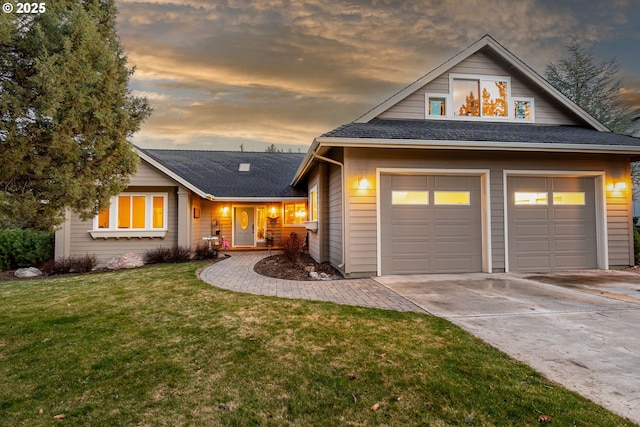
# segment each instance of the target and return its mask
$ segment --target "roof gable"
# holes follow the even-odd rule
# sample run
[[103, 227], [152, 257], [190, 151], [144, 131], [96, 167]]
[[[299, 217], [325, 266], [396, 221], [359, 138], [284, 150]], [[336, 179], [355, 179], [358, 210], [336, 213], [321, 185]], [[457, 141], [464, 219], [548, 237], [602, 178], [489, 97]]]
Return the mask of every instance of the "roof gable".
[[512, 68], [521, 76], [553, 102], [565, 109], [586, 125], [600, 131], [609, 132], [609, 129], [567, 98], [527, 65], [510, 52], [489, 35], [485, 36], [449, 60], [405, 88], [357, 119], [353, 123], [366, 123], [376, 118], [384, 118], [385, 113], [418, 91], [450, 71], [474, 55], [485, 53], [493, 55], [505, 63], [508, 67]]
[[[304, 155], [297, 153], [268, 153], [192, 150], [146, 149], [137, 148], [138, 154], [145, 160], [201, 197], [216, 200], [265, 199], [280, 199], [305, 197], [305, 192], [291, 187], [290, 183]], [[249, 170], [245, 167], [240, 168], [240, 164], [250, 164]]]

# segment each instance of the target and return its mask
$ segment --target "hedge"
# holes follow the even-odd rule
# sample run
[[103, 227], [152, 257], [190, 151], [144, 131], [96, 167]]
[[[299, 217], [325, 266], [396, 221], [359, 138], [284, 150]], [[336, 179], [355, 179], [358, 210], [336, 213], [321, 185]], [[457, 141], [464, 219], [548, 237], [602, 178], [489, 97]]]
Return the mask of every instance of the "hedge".
[[9, 229], [7, 230], [0, 230], [0, 270], [5, 270], [24, 267], [34, 266], [38, 266], [54, 257], [54, 233], [41, 232], [17, 229]]

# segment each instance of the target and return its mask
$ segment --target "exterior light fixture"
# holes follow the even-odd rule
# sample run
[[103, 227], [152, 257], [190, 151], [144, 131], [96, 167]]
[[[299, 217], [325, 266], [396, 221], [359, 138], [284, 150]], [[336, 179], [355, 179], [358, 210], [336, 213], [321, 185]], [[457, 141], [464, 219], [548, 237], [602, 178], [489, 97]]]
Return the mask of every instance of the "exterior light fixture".
[[614, 181], [607, 186], [607, 190], [613, 192], [619, 192], [623, 191], [627, 189], [627, 185], [625, 181], [620, 181], [616, 182]]
[[358, 180], [358, 189], [363, 190], [365, 190], [369, 188], [369, 183], [367, 179], [363, 176]]
[[229, 208], [228, 206], [224, 206], [222, 209], [222, 214], [225, 216], [229, 214]]

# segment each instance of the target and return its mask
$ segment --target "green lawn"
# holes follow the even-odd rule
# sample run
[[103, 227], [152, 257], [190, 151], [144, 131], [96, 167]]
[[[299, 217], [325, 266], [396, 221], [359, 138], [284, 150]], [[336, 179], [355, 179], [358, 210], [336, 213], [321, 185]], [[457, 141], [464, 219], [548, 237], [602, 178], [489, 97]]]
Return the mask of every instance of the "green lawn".
[[[444, 320], [423, 315], [238, 294], [212, 288], [196, 279], [195, 270], [203, 265], [191, 263], [150, 267], [138, 270], [33, 281], [0, 282], [0, 424], [14, 426], [68, 425], [73, 426], [413, 426], [538, 426], [540, 415], [552, 416], [551, 426], [618, 426], [633, 424], [558, 386]], [[63, 421], [53, 417], [64, 414]]]

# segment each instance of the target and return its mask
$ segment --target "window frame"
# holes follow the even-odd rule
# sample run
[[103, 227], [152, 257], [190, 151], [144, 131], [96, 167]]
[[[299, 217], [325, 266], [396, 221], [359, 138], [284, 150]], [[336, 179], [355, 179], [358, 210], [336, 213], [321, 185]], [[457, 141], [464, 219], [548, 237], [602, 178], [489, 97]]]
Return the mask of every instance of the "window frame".
[[[93, 227], [89, 232], [94, 239], [101, 238], [111, 238], [152, 237], [164, 237], [168, 231], [168, 192], [123, 192], [111, 198], [109, 205], [109, 228], [100, 228], [99, 219], [100, 213], [93, 218]], [[120, 197], [145, 197], [145, 203], [144, 228], [119, 228], [118, 223], [119, 205], [118, 201]], [[153, 227], [154, 221], [154, 198], [161, 197], [163, 200], [163, 210], [162, 227]], [[130, 217], [130, 226], [132, 223], [132, 217]]]
[[309, 208], [308, 217], [308, 221], [314, 222], [318, 222], [318, 212], [319, 208], [318, 204], [319, 200], [318, 193], [318, 184], [314, 184], [309, 191], [309, 195], [308, 204]]
[[[425, 119], [430, 120], [448, 120], [471, 121], [498, 122], [535, 123], [535, 98], [531, 97], [515, 96], [512, 93], [512, 78], [508, 76], [455, 73], [448, 73], [448, 93], [436, 92], [425, 92], [424, 96], [424, 111]], [[460, 116], [455, 114], [454, 95], [454, 80], [472, 80], [478, 82], [479, 116]], [[506, 82], [507, 86], [507, 101], [506, 105], [507, 111], [507, 116], [491, 116], [482, 114], [482, 90], [487, 84], [494, 82]], [[430, 103], [430, 99], [440, 98], [445, 100], [445, 115], [439, 116], [430, 115], [429, 111]], [[517, 101], [530, 103], [530, 118], [526, 119], [516, 118], [515, 111], [515, 106]]]
[[[510, 110], [513, 114], [513, 119], [515, 122], [534, 123], [535, 121], [535, 98], [527, 97], [513, 97], [510, 103]], [[530, 118], [517, 118], [515, 114], [515, 107], [517, 102], [528, 102], [530, 105]]]
[[[450, 95], [446, 93], [425, 93], [425, 116], [429, 119], [441, 120], [449, 118], [450, 111], [451, 99]], [[445, 105], [445, 115], [430, 115], [430, 99], [444, 99]]]
[[306, 221], [306, 217], [300, 217], [299, 223], [294, 222], [294, 223], [287, 222], [288, 220], [286, 213], [287, 211], [287, 205], [294, 205], [294, 218], [297, 211], [297, 205], [302, 205], [306, 213], [307, 205], [306, 201], [300, 200], [295, 200], [293, 201], [287, 201], [283, 202], [282, 210], [283, 216], [282, 225], [285, 227], [300, 227], [304, 225], [304, 221]]

